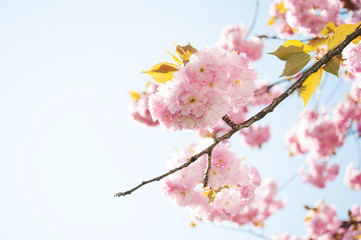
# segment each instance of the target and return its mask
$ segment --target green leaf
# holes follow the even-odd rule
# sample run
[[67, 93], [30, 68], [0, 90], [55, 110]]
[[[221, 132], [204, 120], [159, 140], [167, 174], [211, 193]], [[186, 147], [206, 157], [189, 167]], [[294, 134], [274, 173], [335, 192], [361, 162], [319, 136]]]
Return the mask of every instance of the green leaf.
[[173, 72], [178, 70], [178, 66], [172, 63], [169, 63], [163, 62], [153, 66], [150, 70], [146, 71], [142, 71], [142, 73], [146, 73], [150, 75], [156, 82], [160, 83], [164, 83], [172, 79], [173, 75]]
[[[338, 46], [346, 37], [348, 35], [355, 31], [355, 30], [359, 24], [345, 24], [338, 26], [335, 30], [334, 34], [333, 34], [328, 38], [327, 42], [327, 46], [329, 51], [332, 50]], [[361, 39], [357, 38], [352, 41], [352, 42], [356, 44]]]
[[323, 68], [326, 72], [333, 74], [338, 77], [339, 77], [338, 70], [339, 72], [340, 65], [340, 61], [339, 57], [337, 57], [333, 59], [326, 64]]
[[286, 76], [291, 76], [297, 73], [305, 67], [309, 61], [310, 61], [311, 57], [309, 54], [305, 53], [301, 52], [303, 53], [295, 53], [293, 54], [289, 57], [288, 58], [285, 65], [285, 68], [281, 76], [279, 77]]
[[306, 44], [300, 41], [296, 40], [289, 40], [285, 42], [274, 52], [268, 53], [276, 56], [280, 59], [285, 61], [286, 60], [293, 54], [296, 53], [307, 53], [311, 51], [311, 48]]
[[303, 84], [299, 89], [299, 93], [304, 102], [304, 106], [306, 106], [309, 100], [314, 93], [320, 83], [322, 77], [323, 69], [321, 68], [315, 73], [314, 73], [307, 78]]

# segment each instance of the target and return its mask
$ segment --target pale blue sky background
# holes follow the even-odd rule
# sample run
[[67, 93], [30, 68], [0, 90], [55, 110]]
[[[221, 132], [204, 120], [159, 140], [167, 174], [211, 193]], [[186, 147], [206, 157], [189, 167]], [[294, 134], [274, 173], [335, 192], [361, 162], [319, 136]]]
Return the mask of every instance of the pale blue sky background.
[[[149, 185], [124, 198], [113, 198], [113, 194], [131, 187], [143, 180], [163, 173], [174, 148], [181, 148], [189, 141], [196, 140], [189, 132], [168, 133], [161, 128], [145, 129], [131, 122], [127, 117], [128, 90], [143, 90], [150, 77], [138, 73], [156, 63], [172, 60], [164, 50], [174, 50], [173, 41], [183, 44], [190, 42], [199, 49], [216, 43], [223, 27], [229, 24], [242, 22], [249, 26], [255, 10], [255, 1], [228, 0], [224, 1], [208, 0], [188, 1], [66, 1], [0, 1], [0, 164], [0, 239], [55, 240], [72, 239], [200, 239], [254, 239], [251, 235], [242, 233], [240, 229], [232, 230], [205, 222], [195, 228], [189, 227], [188, 210], [178, 208], [163, 197], [156, 182]], [[277, 232], [305, 233], [303, 222], [305, 211], [302, 206], [322, 199], [337, 206], [340, 216], [345, 217], [348, 208], [354, 203], [361, 203], [361, 194], [348, 190], [343, 183], [344, 167], [348, 161], [357, 162], [355, 142], [351, 137], [333, 160], [341, 165], [341, 174], [324, 190], [318, 190], [308, 185], [302, 185], [298, 178], [279, 194], [289, 202], [285, 209], [277, 213], [266, 222], [265, 235], [270, 236]], [[233, 137], [232, 146], [238, 156], [247, 158], [247, 163], [258, 167], [263, 177], [274, 177], [281, 185], [294, 175], [303, 159], [290, 159], [283, 140], [285, 132], [295, 124], [304, 103], [296, 96], [292, 96], [279, 106], [276, 111], [262, 120], [261, 124], [272, 123], [272, 139], [261, 150], [242, 147], [239, 135]], [[259, 70], [260, 79], [276, 81], [282, 71], [283, 63], [273, 56], [266, 55], [253, 65]], [[259, 18], [253, 33], [260, 34], [274, 34], [273, 29], [267, 28], [268, 6], [272, 1], [261, 0]], [[325, 102], [326, 96], [339, 80], [329, 77], [322, 93], [320, 102]], [[281, 42], [273, 40], [266, 42], [265, 52], [273, 51]], [[337, 95], [341, 99], [350, 86], [343, 82]], [[333, 101], [326, 101], [329, 107], [333, 105]], [[308, 106], [314, 106], [314, 98]]]

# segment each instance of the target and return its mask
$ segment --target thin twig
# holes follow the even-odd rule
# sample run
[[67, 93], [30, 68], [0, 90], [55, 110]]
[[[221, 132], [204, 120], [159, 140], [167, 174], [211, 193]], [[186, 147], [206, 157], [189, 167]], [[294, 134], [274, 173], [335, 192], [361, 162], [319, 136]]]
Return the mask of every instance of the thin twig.
[[282, 40], [284, 40], [278, 37], [279, 36], [274, 36], [262, 35], [257, 35], [255, 36], [261, 39], [271, 39]]
[[[285, 40], [281, 38], [280, 38], [277, 36], [272, 36], [261, 34], [263, 35], [257, 35], [255, 36], [261, 39], [270, 39], [281, 40]], [[309, 38], [307, 39], [300, 39], [299, 41], [303, 42], [307, 42], [312, 40], [314, 38]]]
[[207, 154], [215, 148], [218, 144], [224, 140], [228, 139], [235, 133], [244, 128], [248, 127], [254, 123], [258, 121], [274, 110], [281, 102], [289, 96], [297, 89], [302, 86], [305, 80], [312, 74], [318, 71], [322, 66], [328, 62], [335, 56], [341, 53], [344, 48], [354, 39], [361, 35], [361, 28], [357, 28], [354, 32], [347, 36], [344, 41], [339, 44], [335, 49], [327, 53], [318, 61], [314, 65], [304, 72], [300, 78], [283, 93], [277, 98], [273, 99], [272, 103], [250, 118], [244, 122], [240, 124], [236, 124], [229, 132], [219, 137], [214, 139], [214, 143], [202, 151], [197, 154], [193, 156], [185, 163], [180, 166], [169, 171], [159, 176], [143, 182], [128, 191], [116, 193], [114, 196], [124, 196], [130, 194], [139, 188], [149, 183], [153, 182], [158, 181], [178, 171], [187, 167], [194, 162], [199, 158], [205, 154]]
[[212, 151], [211, 151], [207, 153], [208, 157], [207, 161], [207, 165], [206, 169], [204, 173], [203, 185], [205, 188], [208, 184], [209, 172], [211, 168], [211, 159]]
[[277, 194], [278, 194], [288, 186], [293, 180], [297, 178], [298, 174], [299, 173], [296, 173], [294, 174], [283, 184], [277, 189]]
[[249, 36], [253, 29], [256, 23], [258, 17], [259, 9], [259, 0], [256, 0], [256, 4], [255, 13], [250, 27], [249, 30], [248, 35], [247, 33], [246, 38]]

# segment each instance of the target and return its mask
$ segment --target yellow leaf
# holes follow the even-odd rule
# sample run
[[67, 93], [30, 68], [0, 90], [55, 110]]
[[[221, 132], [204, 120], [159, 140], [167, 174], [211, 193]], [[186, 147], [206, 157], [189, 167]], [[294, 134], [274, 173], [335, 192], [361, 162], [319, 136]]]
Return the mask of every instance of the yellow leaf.
[[295, 53], [289, 56], [287, 60], [285, 66], [285, 68], [281, 76], [279, 77], [286, 76], [290, 76], [294, 75], [303, 69], [307, 64], [310, 61], [311, 57], [309, 54], [305, 53]]
[[173, 75], [173, 71], [174, 72], [178, 70], [178, 66], [174, 64], [170, 63], [163, 62], [153, 66], [150, 70], [146, 71], [142, 71], [142, 73], [146, 73], [150, 75], [156, 82], [160, 83], [164, 83], [172, 79]]
[[327, 35], [334, 32], [337, 26], [334, 22], [329, 22], [329, 24], [328, 22], [320, 33], [325, 36], [326, 35]]
[[197, 48], [196, 50], [189, 42], [188, 45], [183, 46], [177, 45], [176, 47], [176, 51], [181, 58], [184, 64], [187, 64], [189, 61], [189, 56], [197, 52]]
[[129, 93], [131, 97], [134, 101], [136, 101], [141, 97], [141, 93], [134, 91], [129, 91]]
[[274, 16], [272, 17], [268, 20], [267, 24], [270, 26], [274, 24], [277, 18], [277, 17]]
[[166, 51], [167, 53], [171, 55], [174, 60], [177, 64], [182, 65], [182, 61], [178, 58], [168, 51]]
[[354, 238], [358, 240], [359, 239], [361, 239], [361, 234], [357, 236]]
[[299, 91], [299, 93], [304, 102], [304, 106], [306, 106], [309, 100], [315, 91], [317, 87], [320, 83], [322, 76], [323, 71], [321, 67], [316, 73], [314, 73], [308, 77], [300, 88]]
[[340, 64], [340, 57], [335, 57], [335, 58], [328, 62], [323, 68], [325, 71], [335, 75], [335, 76], [339, 77], [338, 70], [339, 72]]
[[307, 221], [311, 219], [310, 215], [309, 217], [306, 217], [304, 221], [306, 222]]
[[311, 39], [308, 43], [308, 45], [311, 49], [311, 51], [314, 51], [318, 49], [318, 47], [326, 43], [327, 39], [328, 38], [319, 38], [318, 37]]
[[[345, 24], [338, 26], [335, 30], [334, 34], [333, 34], [328, 38], [327, 42], [327, 46], [329, 51], [332, 50], [340, 44], [346, 37], [348, 35], [355, 31], [355, 30], [359, 24]], [[353, 40], [353, 43], [357, 43], [360, 39], [356, 38], [358, 39]]]
[[276, 9], [279, 13], [284, 14], [288, 11], [287, 10], [284, 6], [283, 0], [281, 3], [280, 1], [280, 3], [276, 5]]
[[189, 59], [192, 54], [188, 49], [184, 55], [183, 55], [182, 59], [184, 63], [188, 63], [189, 61]]
[[287, 60], [292, 54], [297, 53], [307, 53], [311, 51], [311, 48], [306, 44], [300, 41], [296, 40], [289, 40], [285, 42], [274, 52], [268, 53], [276, 56], [280, 59], [283, 60]]
[[196, 225], [194, 222], [190, 222], [190, 226], [193, 227], [197, 226]]

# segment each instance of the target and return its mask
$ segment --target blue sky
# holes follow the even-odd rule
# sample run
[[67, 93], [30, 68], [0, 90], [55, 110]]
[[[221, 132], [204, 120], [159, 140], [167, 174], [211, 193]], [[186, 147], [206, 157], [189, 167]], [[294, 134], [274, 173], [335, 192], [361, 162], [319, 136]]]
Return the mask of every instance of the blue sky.
[[[143, 90], [150, 77], [139, 73], [159, 62], [172, 60], [164, 50], [173, 51], [173, 41], [182, 44], [190, 43], [199, 49], [216, 44], [221, 31], [227, 24], [240, 23], [250, 26], [255, 8], [255, 1], [221, 1], [209, 0], [189, 1], [45, 1], [0, 1], [0, 108], [2, 115], [0, 119], [0, 187], [2, 195], [0, 199], [0, 239], [55, 239], [174, 239], [197, 238], [254, 239], [252, 235], [243, 233], [241, 229], [218, 226], [208, 223], [203, 223], [194, 228], [189, 227], [188, 210], [177, 207], [163, 197], [156, 182], [149, 185], [124, 198], [113, 198], [113, 194], [129, 188], [143, 180], [163, 173], [166, 169], [166, 164], [174, 150], [195, 139], [190, 132], [165, 132], [161, 127], [146, 129], [131, 122], [127, 116], [128, 90]], [[335, 204], [343, 218], [352, 203], [360, 203], [361, 194], [348, 190], [343, 183], [343, 171], [346, 164], [357, 159], [355, 141], [351, 137], [333, 160], [341, 165], [341, 174], [324, 190], [318, 190], [308, 185], [302, 185], [298, 177], [278, 195], [288, 201], [287, 207], [269, 219], [264, 230], [265, 235], [270, 236], [278, 232], [305, 233], [303, 222], [305, 212], [303, 204], [313, 205], [318, 199]], [[274, 177], [281, 185], [296, 173], [299, 165], [304, 163], [304, 159], [290, 159], [284, 143], [284, 135], [297, 121], [299, 111], [303, 106], [302, 100], [293, 95], [260, 122], [272, 124], [272, 139], [260, 150], [247, 148], [241, 145], [239, 135], [235, 135], [231, 140], [232, 147], [239, 157], [246, 157], [248, 164], [257, 166], [263, 177]], [[263, 59], [256, 62], [253, 66], [258, 69], [260, 78], [275, 82], [282, 71], [283, 63], [273, 56], [265, 54], [276, 49], [282, 42], [270, 39], [266, 44]], [[271, 1], [262, 0], [259, 15], [253, 34], [274, 34], [273, 29], [267, 27], [268, 7]], [[321, 94], [321, 102], [332, 108], [333, 101], [327, 101], [327, 96], [339, 80], [329, 76]], [[350, 86], [342, 82], [335, 97], [341, 99]], [[312, 99], [309, 106], [315, 106]]]

